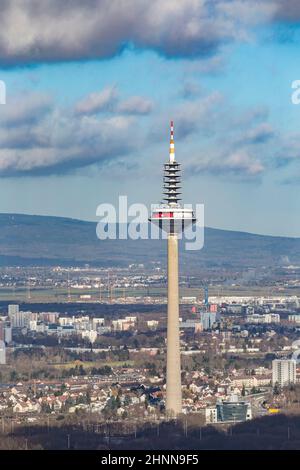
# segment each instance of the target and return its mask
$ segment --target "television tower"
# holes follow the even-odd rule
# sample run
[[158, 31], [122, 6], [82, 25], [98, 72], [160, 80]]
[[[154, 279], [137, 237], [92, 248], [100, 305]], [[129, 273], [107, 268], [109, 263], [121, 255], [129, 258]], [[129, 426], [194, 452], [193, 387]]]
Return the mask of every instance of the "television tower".
[[164, 164], [163, 195], [164, 202], [156, 208], [152, 210], [150, 221], [155, 224], [162, 230], [167, 233], [168, 247], [168, 298], [167, 321], [167, 366], [166, 389], [166, 411], [169, 416], [175, 416], [182, 412], [181, 371], [180, 348], [179, 321], [179, 288], [178, 265], [178, 235], [183, 232], [185, 228], [195, 222], [194, 214], [192, 209], [186, 209], [180, 204], [181, 174], [180, 164], [176, 162], [175, 157], [174, 132], [173, 121], [171, 121], [171, 128], [169, 161]]

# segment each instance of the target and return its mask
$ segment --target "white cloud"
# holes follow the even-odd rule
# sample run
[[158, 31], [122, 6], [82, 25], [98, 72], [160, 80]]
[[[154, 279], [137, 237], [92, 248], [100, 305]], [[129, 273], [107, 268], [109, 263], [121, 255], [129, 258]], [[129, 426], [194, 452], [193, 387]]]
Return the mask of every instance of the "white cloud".
[[151, 100], [138, 96], [133, 96], [119, 103], [118, 108], [117, 108], [120, 113], [131, 114], [147, 114], [151, 112], [153, 108], [153, 104]]
[[237, 151], [233, 153], [226, 158], [224, 162], [224, 169], [228, 169], [230, 171], [246, 173], [247, 175], [254, 176], [259, 174], [264, 171], [264, 167], [261, 161], [248, 154], [245, 150]]
[[75, 108], [76, 112], [80, 114], [92, 114], [96, 113], [100, 111], [108, 111], [112, 109], [117, 99], [118, 94], [115, 86], [108, 86], [99, 92], [95, 92], [90, 94], [85, 98], [78, 103]]

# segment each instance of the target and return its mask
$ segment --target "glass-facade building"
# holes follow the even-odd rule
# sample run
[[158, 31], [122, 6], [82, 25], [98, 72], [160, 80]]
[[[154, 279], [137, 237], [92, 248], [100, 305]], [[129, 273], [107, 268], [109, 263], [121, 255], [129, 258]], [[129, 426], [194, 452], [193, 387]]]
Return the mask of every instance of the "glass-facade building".
[[240, 422], [248, 420], [246, 419], [251, 419], [251, 411], [250, 404], [244, 401], [223, 401], [216, 404], [217, 412], [217, 421], [224, 422]]

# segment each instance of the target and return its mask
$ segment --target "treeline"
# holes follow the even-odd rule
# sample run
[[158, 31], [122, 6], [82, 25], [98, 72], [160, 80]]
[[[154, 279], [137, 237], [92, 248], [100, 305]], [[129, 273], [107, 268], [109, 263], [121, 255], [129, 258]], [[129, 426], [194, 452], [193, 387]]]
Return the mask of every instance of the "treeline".
[[26, 335], [18, 333], [14, 333], [13, 337], [14, 343], [27, 345], [51, 347], [55, 348], [82, 347], [93, 349], [100, 348], [122, 347], [125, 343], [129, 348], [150, 347], [160, 347], [164, 345], [164, 332], [160, 331], [144, 331], [142, 332], [129, 331], [117, 332], [106, 333], [100, 336], [96, 340], [92, 345], [87, 338], [83, 338], [79, 335], [73, 334], [67, 337], [59, 337], [55, 335], [48, 335], [40, 333], [34, 333], [30, 332]]
[[96, 375], [100, 375], [102, 376], [109, 375], [113, 372], [111, 367], [106, 365], [102, 367], [99, 368], [95, 367], [90, 368], [90, 369], [86, 368], [85, 369], [83, 365], [75, 365], [77, 366], [71, 368], [65, 369], [62, 370], [62, 378], [74, 376]]
[[[82, 415], [71, 417], [78, 420], [70, 424], [69, 417], [62, 415], [55, 423], [51, 423], [50, 427], [37, 425], [22, 426], [14, 430], [14, 434], [0, 436], [0, 448], [23, 448], [24, 440], [26, 436], [28, 448], [59, 449], [66, 449], [69, 443], [71, 449], [115, 449], [122, 450], [137, 449], [168, 450], [172, 449], [183, 450], [204, 450], [208, 449], [219, 450], [286, 450], [291, 449], [300, 450], [300, 416], [288, 416], [284, 415], [270, 416], [256, 419], [225, 428], [203, 425], [203, 421], [196, 422], [194, 417], [185, 416], [176, 422], [149, 423], [139, 424], [128, 419], [108, 422], [92, 417], [88, 420]], [[117, 400], [111, 403], [111, 407], [118, 407]]]

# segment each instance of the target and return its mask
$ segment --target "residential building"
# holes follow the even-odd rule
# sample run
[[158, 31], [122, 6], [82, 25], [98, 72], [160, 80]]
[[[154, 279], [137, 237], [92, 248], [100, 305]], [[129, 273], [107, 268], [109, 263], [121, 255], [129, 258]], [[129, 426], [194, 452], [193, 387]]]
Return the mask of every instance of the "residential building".
[[0, 340], [0, 365], [5, 365], [6, 363], [6, 351], [5, 342], [2, 340]]
[[288, 386], [288, 385], [296, 383], [296, 361], [293, 359], [276, 359], [272, 361], [272, 381], [273, 387], [276, 383], [281, 387]]

